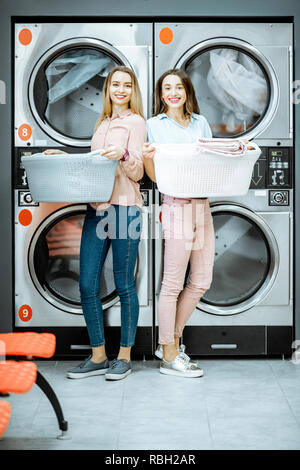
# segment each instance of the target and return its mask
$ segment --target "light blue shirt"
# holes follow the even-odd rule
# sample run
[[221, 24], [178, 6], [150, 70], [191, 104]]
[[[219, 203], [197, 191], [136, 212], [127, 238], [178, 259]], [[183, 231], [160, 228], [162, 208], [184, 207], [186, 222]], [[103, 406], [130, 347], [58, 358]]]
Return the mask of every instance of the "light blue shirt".
[[148, 141], [150, 142], [162, 144], [173, 143], [177, 144], [184, 143], [193, 143], [199, 138], [212, 138], [212, 133], [209, 124], [204, 116], [192, 113], [190, 122], [187, 128], [182, 126], [174, 120], [170, 118], [164, 113], [163, 113], [147, 120], [146, 124], [148, 136]]

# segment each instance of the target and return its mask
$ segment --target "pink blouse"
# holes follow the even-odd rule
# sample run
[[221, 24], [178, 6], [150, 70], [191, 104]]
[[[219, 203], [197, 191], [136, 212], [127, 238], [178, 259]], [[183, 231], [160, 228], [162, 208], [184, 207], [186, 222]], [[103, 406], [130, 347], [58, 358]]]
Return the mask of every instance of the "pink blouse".
[[91, 151], [106, 148], [110, 145], [117, 145], [128, 150], [129, 154], [126, 161], [120, 161], [116, 173], [113, 191], [109, 202], [94, 202], [90, 203], [94, 209], [102, 210], [107, 208], [112, 204], [127, 206], [137, 205], [142, 208], [143, 200], [139, 190], [139, 185], [138, 181], [143, 177], [144, 169], [142, 155], [142, 148], [147, 136], [145, 121], [140, 115], [134, 113], [129, 109], [117, 114], [111, 118], [107, 116], [102, 122], [94, 134], [91, 143]]

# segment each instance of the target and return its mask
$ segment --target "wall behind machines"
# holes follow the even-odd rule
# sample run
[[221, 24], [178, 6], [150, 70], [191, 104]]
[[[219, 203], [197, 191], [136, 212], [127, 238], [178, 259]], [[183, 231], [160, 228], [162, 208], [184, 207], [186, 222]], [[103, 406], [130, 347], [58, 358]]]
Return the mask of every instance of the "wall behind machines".
[[[225, 2], [218, 0], [212, 0], [208, 2], [192, 0], [181, 1], [177, 0], [131, 0], [127, 2], [117, 0], [112, 4], [106, 0], [71, 0], [53, 0], [49, 2], [39, 2], [35, 0], [1, 0], [0, 31], [1, 44], [0, 53], [0, 179], [1, 213], [0, 248], [1, 270], [0, 295], [1, 300], [0, 315], [0, 331], [12, 331], [13, 325], [13, 278], [12, 265], [13, 254], [12, 199], [13, 195], [12, 186], [11, 164], [12, 146], [12, 98], [11, 94], [12, 78], [12, 40], [11, 21], [13, 16], [25, 22], [27, 16], [43, 22], [43, 17], [49, 17], [50, 21], [55, 21], [55, 17], [72, 15], [71, 20], [80, 21], [82, 17], [90, 17], [95, 21], [137, 21], [161, 21], [167, 18], [174, 21], [190, 17], [192, 21], [203, 21], [207, 18], [220, 21], [224, 17], [231, 21], [243, 19], [249, 21], [253, 19], [257, 21], [275, 22], [277, 17], [289, 17], [294, 20], [295, 44], [295, 80], [300, 80], [300, 5], [299, 0], [267, 0], [254, 0], [250, 3], [246, 0], [229, 0]], [[295, 108], [295, 177], [295, 292], [300, 292], [300, 258], [298, 246], [300, 242], [300, 206], [297, 202], [300, 185], [300, 165], [298, 155], [300, 155], [300, 103]], [[300, 298], [296, 293], [295, 304], [295, 324], [296, 328], [295, 339], [300, 339]], [[300, 86], [297, 96], [300, 101]]]

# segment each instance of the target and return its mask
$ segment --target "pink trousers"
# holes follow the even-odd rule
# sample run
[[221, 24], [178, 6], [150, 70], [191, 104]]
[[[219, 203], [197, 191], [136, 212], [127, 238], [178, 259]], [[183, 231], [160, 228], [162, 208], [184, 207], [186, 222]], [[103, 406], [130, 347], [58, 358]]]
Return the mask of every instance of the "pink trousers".
[[[200, 299], [211, 284], [214, 258], [214, 229], [208, 200], [194, 199], [181, 199], [166, 197], [162, 206], [162, 223], [164, 242], [164, 263], [162, 284], [158, 304], [159, 338], [159, 344], [174, 344], [174, 336], [181, 337], [184, 328], [190, 316], [196, 307]], [[188, 282], [184, 285], [188, 263], [190, 263], [190, 270]]]

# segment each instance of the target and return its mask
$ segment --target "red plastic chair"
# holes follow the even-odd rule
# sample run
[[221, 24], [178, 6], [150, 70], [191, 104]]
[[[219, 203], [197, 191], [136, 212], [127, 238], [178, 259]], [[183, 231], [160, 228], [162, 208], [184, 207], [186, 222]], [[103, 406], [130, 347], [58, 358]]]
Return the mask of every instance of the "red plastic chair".
[[4, 342], [5, 346], [5, 351], [4, 351], [7, 356], [32, 356], [36, 357], [49, 358], [53, 356], [55, 351], [56, 343], [56, 338], [54, 334], [50, 333], [20, 332], [16, 333], [4, 333], [0, 334], [0, 341]]
[[[55, 351], [56, 343], [56, 338], [54, 334], [50, 333], [22, 332], [17, 332], [15, 333], [4, 333], [0, 334], [0, 342], [2, 341], [4, 345], [2, 349], [6, 356], [21, 359], [33, 359], [34, 357], [47, 358], [52, 357]], [[45, 394], [49, 400], [53, 408], [57, 418], [59, 427], [62, 432], [61, 438], [66, 437], [65, 434], [68, 428], [68, 422], [65, 421], [61, 406], [55, 393], [48, 382], [37, 369], [35, 382]], [[29, 364], [33, 365], [37, 367], [32, 363]]]
[[36, 380], [37, 374], [37, 367], [34, 363], [27, 361], [18, 362], [14, 361], [7, 361], [0, 363], [0, 393], [4, 394], [11, 393], [27, 393], [32, 387]]
[[11, 406], [9, 402], [4, 401], [0, 401], [0, 439], [1, 439], [8, 425], [10, 420], [11, 410]]
[[[0, 362], [0, 394], [17, 393], [26, 393], [31, 389], [36, 380], [37, 372], [36, 364], [26, 361], [23, 362], [9, 361]], [[0, 401], [0, 440], [3, 435], [9, 422], [11, 411], [11, 407], [10, 402]]]

